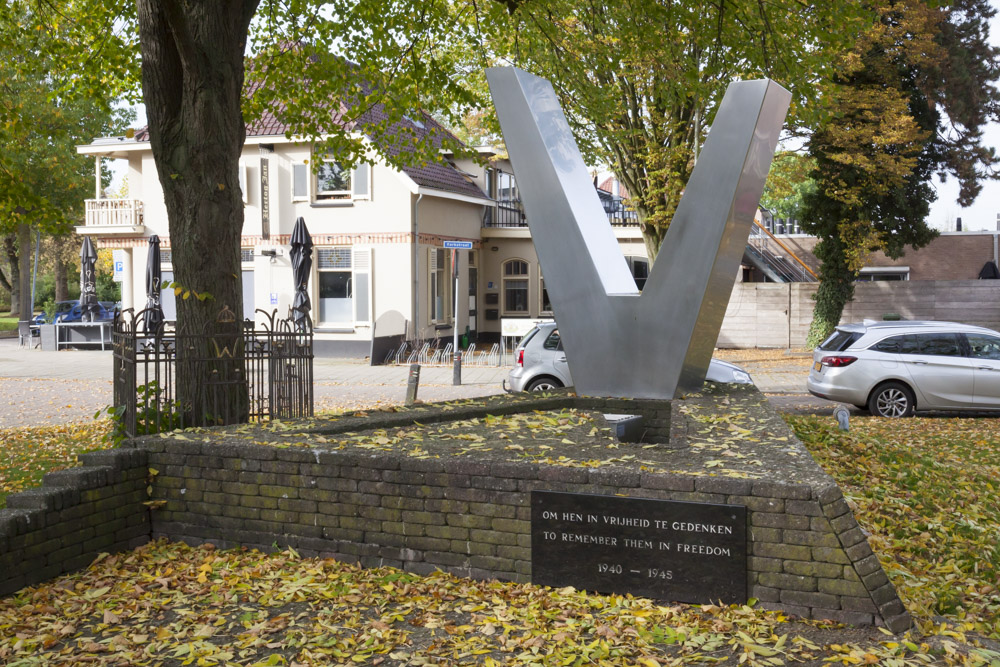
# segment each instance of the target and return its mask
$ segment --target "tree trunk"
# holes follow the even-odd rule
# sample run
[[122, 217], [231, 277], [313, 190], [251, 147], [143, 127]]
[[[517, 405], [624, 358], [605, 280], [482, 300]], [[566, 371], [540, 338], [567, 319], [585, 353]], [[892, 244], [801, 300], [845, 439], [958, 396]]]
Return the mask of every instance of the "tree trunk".
[[167, 209], [175, 280], [184, 289], [177, 301], [178, 334], [193, 336], [191, 346], [179, 344], [177, 398], [186, 417], [197, 423], [246, 421], [248, 412], [248, 396], [241, 335], [242, 293], [240, 255], [243, 209], [238, 176], [238, 161], [246, 135], [241, 109], [245, 46], [250, 21], [260, 0], [197, 3], [174, 0], [137, 0], [144, 94], [152, 149]]
[[7, 290], [10, 297], [11, 308], [10, 315], [18, 315], [17, 304], [18, 296], [17, 292], [18, 286], [18, 260], [13, 235], [5, 235], [3, 239], [4, 250], [9, 264], [9, 277], [0, 275], [3, 288]]
[[820, 273], [820, 284], [815, 296], [816, 302], [806, 343], [808, 347], [816, 347], [831, 334], [839, 323], [845, 306], [853, 297], [855, 285], [856, 273], [849, 268], [847, 259], [843, 251], [843, 247], [839, 239], [822, 239], [814, 249], [815, 255], [821, 260]]
[[10, 266], [11, 300], [11, 316], [20, 316], [20, 287], [21, 283], [20, 260], [17, 243], [17, 236], [14, 234], [9, 234], [4, 239], [4, 245]]
[[19, 280], [18, 284], [19, 302], [19, 317], [21, 321], [30, 320], [33, 316], [33, 309], [30, 278], [31, 272], [31, 227], [26, 223], [20, 223], [17, 227], [19, 262]]
[[54, 248], [54, 285], [55, 293], [54, 298], [56, 302], [68, 300], [68, 276], [67, 267], [64, 255], [64, 247], [66, 239], [58, 237], [54, 237], [52, 241]]

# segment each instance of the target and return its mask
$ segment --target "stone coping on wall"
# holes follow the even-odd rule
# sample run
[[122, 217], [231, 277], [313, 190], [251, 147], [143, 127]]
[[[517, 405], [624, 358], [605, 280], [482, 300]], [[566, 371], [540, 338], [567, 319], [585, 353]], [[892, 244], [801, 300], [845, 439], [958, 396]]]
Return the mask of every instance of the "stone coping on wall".
[[[196, 429], [140, 439], [131, 444], [147, 453], [154, 469], [153, 499], [166, 501], [152, 513], [152, 535], [195, 543], [210, 541], [220, 546], [293, 547], [305, 555], [327, 555], [371, 565], [390, 565], [421, 573], [441, 569], [469, 577], [530, 580], [530, 493], [540, 490], [742, 505], [748, 507], [748, 594], [763, 605], [809, 618], [827, 618], [857, 624], [882, 623], [895, 633], [910, 627], [909, 617], [839, 489], [754, 387], [706, 385], [706, 391], [670, 402], [577, 397], [566, 391], [540, 395], [501, 396], [305, 420], [217, 429]], [[616, 442], [600, 413], [639, 414], [653, 437], [637, 443]]]

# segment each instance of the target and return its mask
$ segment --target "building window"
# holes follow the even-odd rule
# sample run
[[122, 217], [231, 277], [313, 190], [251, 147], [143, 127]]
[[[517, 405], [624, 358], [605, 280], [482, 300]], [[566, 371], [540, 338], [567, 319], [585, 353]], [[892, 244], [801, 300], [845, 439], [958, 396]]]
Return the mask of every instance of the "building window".
[[503, 265], [503, 309], [505, 314], [528, 314], [529, 310], [528, 301], [529, 290], [528, 263], [522, 260], [508, 260]]
[[313, 313], [319, 327], [350, 328], [370, 326], [372, 306], [372, 252], [371, 248], [345, 247], [319, 247], [317, 253], [318, 309]]
[[552, 311], [551, 303], [545, 284], [544, 278], [540, 277], [539, 281], [540, 285], [540, 314], [551, 315]]
[[856, 279], [859, 282], [886, 281], [905, 281], [909, 280], [909, 267], [863, 267]]
[[363, 162], [352, 169], [345, 169], [330, 156], [318, 161], [317, 171], [313, 174], [308, 163], [292, 164], [292, 201], [352, 201], [371, 198], [371, 165]]
[[351, 254], [351, 247], [333, 247], [331, 248], [319, 248], [317, 252], [318, 286], [319, 295], [318, 324], [323, 325], [353, 325], [353, 292]]
[[647, 258], [639, 256], [628, 256], [626, 259], [629, 268], [635, 281], [637, 289], [642, 291], [649, 274], [649, 263]]
[[316, 199], [326, 199], [349, 198], [352, 192], [350, 171], [343, 168], [332, 158], [326, 157], [320, 162], [316, 176]]
[[451, 300], [450, 295], [451, 252], [441, 248], [430, 248], [429, 253], [429, 283], [430, 309], [430, 321], [435, 324], [443, 324], [450, 321]]

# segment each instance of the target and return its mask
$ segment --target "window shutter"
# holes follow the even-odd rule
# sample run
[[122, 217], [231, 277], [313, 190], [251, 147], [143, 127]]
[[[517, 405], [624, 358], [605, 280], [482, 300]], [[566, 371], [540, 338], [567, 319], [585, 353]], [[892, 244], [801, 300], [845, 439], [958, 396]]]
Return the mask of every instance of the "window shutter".
[[370, 199], [370, 187], [371, 165], [366, 163], [361, 163], [355, 167], [352, 176], [353, 199]]
[[353, 268], [355, 322], [356, 326], [371, 326], [373, 305], [372, 274], [372, 248], [355, 248], [352, 250]]
[[293, 164], [293, 200], [307, 200], [309, 196], [308, 180], [309, 178], [309, 166], [305, 164]]

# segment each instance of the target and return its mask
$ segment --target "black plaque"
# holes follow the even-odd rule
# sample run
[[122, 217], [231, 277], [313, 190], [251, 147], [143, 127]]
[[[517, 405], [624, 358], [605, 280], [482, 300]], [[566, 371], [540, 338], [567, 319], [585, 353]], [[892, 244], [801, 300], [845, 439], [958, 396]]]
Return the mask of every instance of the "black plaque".
[[531, 493], [532, 511], [532, 582], [556, 587], [567, 586], [603, 593], [625, 593], [662, 600], [693, 603], [744, 603], [747, 599], [746, 508], [742, 506], [538, 491]]

